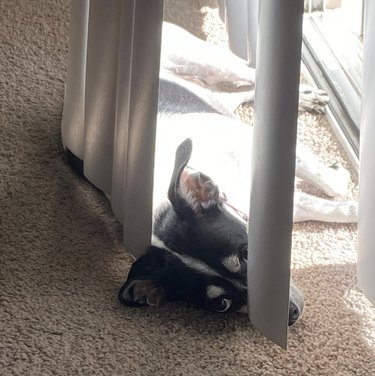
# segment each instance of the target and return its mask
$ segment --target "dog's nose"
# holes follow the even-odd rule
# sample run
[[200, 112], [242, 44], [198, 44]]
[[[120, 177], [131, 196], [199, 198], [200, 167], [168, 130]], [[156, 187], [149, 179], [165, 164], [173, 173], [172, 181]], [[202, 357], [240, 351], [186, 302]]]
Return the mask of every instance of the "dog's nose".
[[294, 285], [293, 281], [291, 281], [290, 288], [290, 292], [289, 313], [289, 326], [293, 325], [301, 316], [304, 308], [304, 300], [302, 292]]
[[299, 318], [302, 312], [298, 306], [292, 302], [290, 302], [289, 307], [289, 326], [293, 325]]

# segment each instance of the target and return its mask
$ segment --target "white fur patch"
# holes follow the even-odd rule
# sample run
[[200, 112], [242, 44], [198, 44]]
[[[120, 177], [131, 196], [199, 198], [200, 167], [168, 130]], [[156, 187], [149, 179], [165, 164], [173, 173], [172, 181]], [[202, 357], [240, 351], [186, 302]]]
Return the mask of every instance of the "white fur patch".
[[194, 212], [198, 213], [202, 211], [202, 209], [208, 209], [213, 206], [217, 205], [217, 200], [211, 199], [210, 199], [206, 201], [201, 201], [198, 197], [196, 192], [192, 189], [185, 183], [182, 182], [180, 185], [179, 192], [180, 196], [183, 197], [188, 204]]
[[231, 282], [235, 286], [240, 289], [247, 289], [247, 285], [239, 282], [239, 281], [227, 278], [222, 275], [208, 265], [202, 261], [189, 256], [178, 253], [166, 246], [164, 242], [155, 235], [152, 235], [151, 245], [152, 245], [166, 250], [172, 254], [176, 257], [188, 267], [200, 273], [205, 274], [211, 276], [223, 278]]
[[222, 264], [230, 271], [234, 273], [240, 271], [241, 267], [240, 261], [237, 255], [231, 254], [233, 255], [228, 256], [223, 259], [222, 260]]
[[190, 189], [185, 184], [181, 184], [179, 190], [179, 195], [185, 199], [185, 200], [188, 204], [193, 210], [193, 211], [198, 212], [201, 210], [201, 206], [199, 201], [194, 191]]
[[153, 218], [158, 218], [163, 212], [167, 210], [167, 209], [170, 205], [170, 203], [166, 198], [165, 200], [159, 203], [154, 210], [153, 214]]
[[225, 294], [225, 290], [222, 287], [214, 285], [208, 285], [206, 289], [206, 293], [208, 298], [211, 299], [213, 299]]

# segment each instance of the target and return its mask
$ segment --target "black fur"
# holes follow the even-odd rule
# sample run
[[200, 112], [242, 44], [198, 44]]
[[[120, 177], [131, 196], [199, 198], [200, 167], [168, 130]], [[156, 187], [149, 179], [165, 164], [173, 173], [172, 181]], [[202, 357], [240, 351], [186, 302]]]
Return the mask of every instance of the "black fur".
[[[247, 227], [244, 223], [227, 211], [219, 195], [219, 189], [208, 176], [200, 173], [186, 171], [186, 166], [191, 156], [193, 144], [188, 138], [177, 148], [174, 168], [168, 192], [169, 202], [154, 216], [153, 235], [160, 246], [153, 246], [133, 264], [126, 281], [119, 293], [119, 300], [124, 304], [130, 306], [157, 305], [163, 302], [183, 301], [200, 308], [224, 312], [238, 311], [247, 305]], [[289, 314], [289, 325], [294, 324], [301, 314], [303, 307], [303, 297], [297, 288], [292, 284]], [[183, 190], [182, 185], [186, 184], [188, 189]]]
[[[238, 311], [247, 305], [247, 227], [244, 223], [227, 211], [219, 195], [219, 189], [209, 177], [201, 172], [189, 172], [186, 168], [192, 153], [193, 146], [191, 139], [187, 139], [177, 148], [174, 168], [168, 191], [169, 202], [154, 216], [153, 235], [160, 244], [150, 247], [143, 256], [136, 260], [132, 266], [126, 281], [119, 291], [119, 300], [125, 305], [134, 307], [149, 305], [158, 305], [165, 301], [169, 302], [182, 301], [201, 308], [222, 312]], [[214, 108], [196, 95], [176, 83], [161, 80], [159, 98], [159, 112], [166, 114], [181, 114], [195, 112], [218, 113]], [[288, 324], [292, 325], [299, 317], [303, 309], [303, 297], [297, 288], [292, 284]], [[83, 177], [83, 161], [66, 148], [67, 160], [74, 170]], [[193, 200], [186, 197], [182, 185], [187, 185], [191, 192]]]

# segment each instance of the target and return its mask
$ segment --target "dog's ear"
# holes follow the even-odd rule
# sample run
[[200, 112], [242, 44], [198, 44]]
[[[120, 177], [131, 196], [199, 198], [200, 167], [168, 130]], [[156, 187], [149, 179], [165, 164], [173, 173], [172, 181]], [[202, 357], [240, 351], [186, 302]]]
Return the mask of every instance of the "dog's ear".
[[192, 140], [188, 138], [179, 145], [176, 151], [174, 168], [171, 179], [168, 191], [168, 197], [173, 206], [179, 206], [181, 199], [179, 194], [180, 188], [180, 181], [181, 175], [186, 166], [190, 159], [192, 152]]
[[149, 252], [144, 255], [134, 262], [129, 273], [127, 280], [121, 288], [118, 296], [121, 303], [128, 306], [133, 306], [137, 307], [142, 306], [158, 306], [163, 302], [165, 294], [163, 288], [158, 281], [158, 272], [164, 267], [164, 260], [161, 253], [155, 252]]
[[200, 172], [193, 172], [188, 170], [186, 166], [191, 156], [192, 150], [192, 139], [187, 139], [179, 145], [176, 151], [175, 164], [168, 192], [168, 197], [173, 207], [179, 212], [183, 212], [190, 211], [196, 214], [200, 213], [204, 210], [218, 205], [220, 201], [219, 194], [219, 190], [217, 186], [210, 177]]

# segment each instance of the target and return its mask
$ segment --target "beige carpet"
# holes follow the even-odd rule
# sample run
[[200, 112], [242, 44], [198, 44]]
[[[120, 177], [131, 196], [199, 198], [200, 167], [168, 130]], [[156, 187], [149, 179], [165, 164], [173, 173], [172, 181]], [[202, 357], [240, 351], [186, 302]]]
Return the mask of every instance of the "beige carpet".
[[[90, 186], [72, 173], [67, 165], [61, 148], [60, 127], [66, 69], [69, 5], [67, 0], [14, 0], [0, 2], [0, 261], [0, 375], [247, 375], [375, 375], [375, 311], [356, 287], [356, 226], [309, 223], [295, 225], [293, 253], [293, 275], [305, 293], [306, 305], [304, 319], [290, 330], [289, 349], [285, 351], [272, 344], [252, 328], [246, 317], [239, 315], [220, 315], [189, 309], [182, 305], [171, 305], [158, 309], [131, 309], [118, 305], [116, 294], [132, 263], [121, 242], [121, 228], [114, 219], [107, 201]], [[166, 15], [199, 35], [225, 43], [212, 1], [171, 1], [167, 2]], [[318, 116], [303, 115], [299, 135], [327, 162], [338, 160], [347, 163], [325, 120]], [[354, 175], [351, 195], [356, 195]]]

